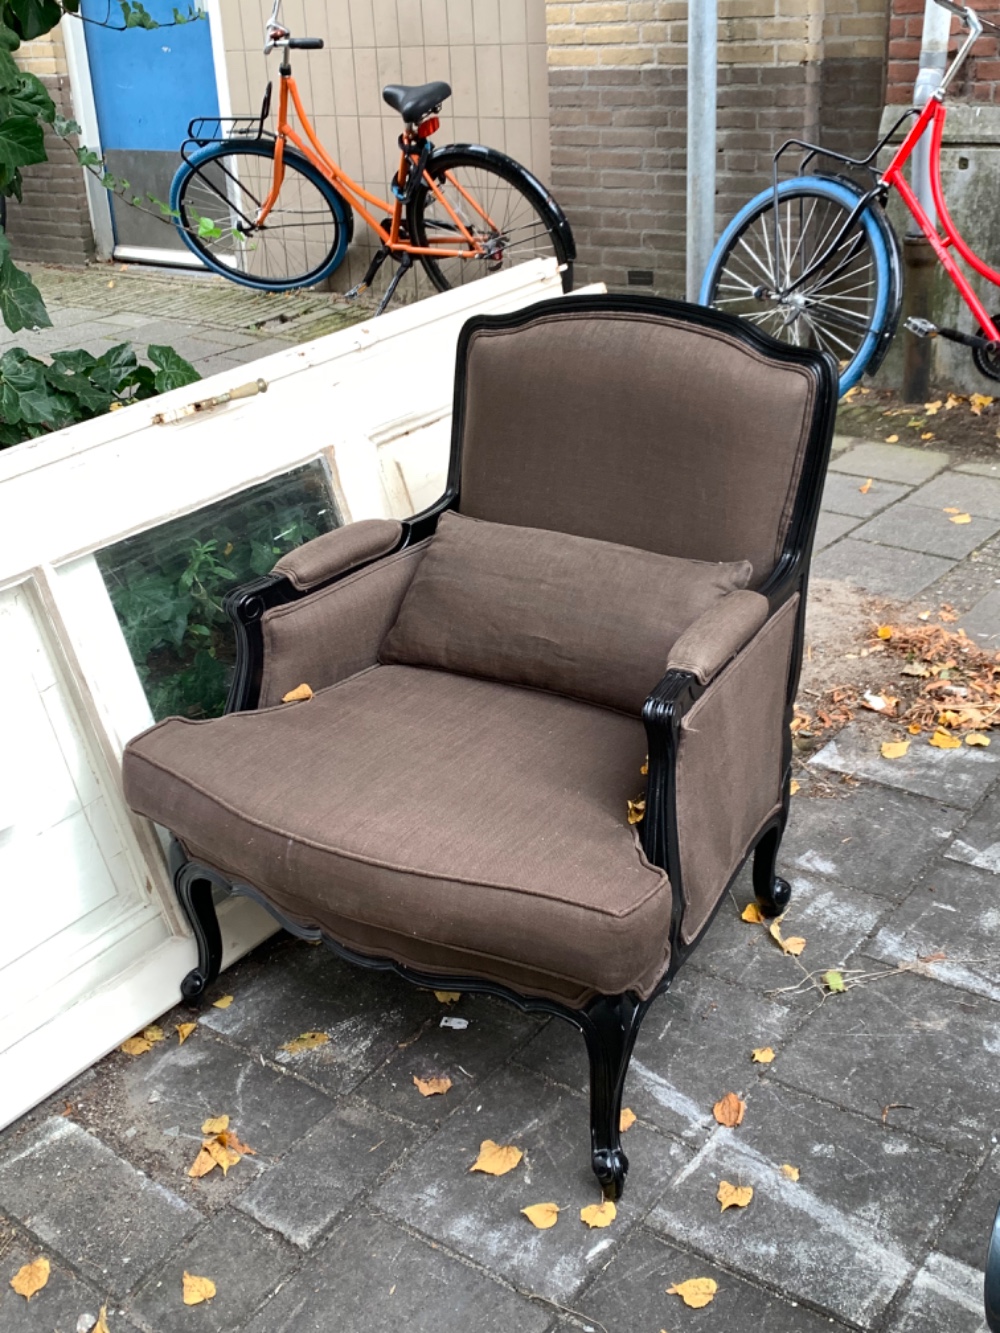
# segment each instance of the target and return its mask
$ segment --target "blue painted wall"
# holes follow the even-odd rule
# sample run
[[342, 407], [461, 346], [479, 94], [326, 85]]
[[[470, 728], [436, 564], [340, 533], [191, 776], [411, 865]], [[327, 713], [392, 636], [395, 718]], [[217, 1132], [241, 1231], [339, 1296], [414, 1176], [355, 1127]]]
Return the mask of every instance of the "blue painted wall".
[[[139, 27], [117, 32], [89, 23], [85, 25], [88, 55], [103, 149], [177, 151], [186, 136], [188, 122], [195, 116], [213, 116], [219, 113], [209, 19], [202, 19], [188, 24], [147, 31]], [[158, 23], [172, 21], [174, 0], [146, 0], [146, 9]], [[82, 11], [86, 17], [105, 21], [109, 12], [108, 0], [84, 0]], [[111, 0], [110, 21], [121, 22], [121, 9]]]

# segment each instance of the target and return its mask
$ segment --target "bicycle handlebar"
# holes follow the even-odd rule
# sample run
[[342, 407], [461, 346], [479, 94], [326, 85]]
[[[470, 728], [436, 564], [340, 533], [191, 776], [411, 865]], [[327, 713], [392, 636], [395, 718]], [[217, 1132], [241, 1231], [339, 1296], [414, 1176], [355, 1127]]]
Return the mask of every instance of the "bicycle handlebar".
[[937, 4], [967, 22], [969, 9], [967, 6], [957, 3], [953, 0], [936, 0]]
[[316, 50], [324, 48], [324, 39], [320, 38], [288, 38], [286, 44], [288, 49]]

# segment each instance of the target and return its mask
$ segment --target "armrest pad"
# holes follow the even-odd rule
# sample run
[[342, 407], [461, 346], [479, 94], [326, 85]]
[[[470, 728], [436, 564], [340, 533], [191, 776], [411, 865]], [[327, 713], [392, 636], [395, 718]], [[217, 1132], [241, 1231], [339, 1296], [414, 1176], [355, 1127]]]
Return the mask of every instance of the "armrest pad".
[[402, 525], [398, 520], [372, 519], [352, 523], [322, 535], [284, 555], [275, 565], [273, 572], [284, 576], [300, 591], [305, 591], [341, 573], [388, 553], [397, 546], [402, 536]]
[[769, 600], [759, 593], [748, 590], [737, 590], [729, 593], [695, 620], [677, 639], [668, 655], [668, 669], [692, 672], [703, 685], [712, 678], [760, 629], [768, 618]]

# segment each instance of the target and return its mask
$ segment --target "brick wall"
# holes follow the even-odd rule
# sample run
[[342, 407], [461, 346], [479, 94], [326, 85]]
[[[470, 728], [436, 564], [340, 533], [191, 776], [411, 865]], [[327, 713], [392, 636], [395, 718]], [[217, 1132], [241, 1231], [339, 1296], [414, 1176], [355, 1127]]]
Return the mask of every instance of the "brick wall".
[[[887, 102], [905, 105], [910, 102], [918, 66], [924, 7], [923, 0], [892, 0], [888, 55]], [[986, 33], [975, 46], [972, 56], [952, 86], [954, 96], [988, 103], [1000, 103], [1000, 42], [997, 35]], [[971, 0], [983, 17], [1000, 24], [1000, 4]], [[952, 24], [952, 34], [948, 54], [954, 54], [963, 35], [956, 19]]]
[[[93, 253], [93, 238], [82, 174], [69, 145], [48, 130], [45, 139], [49, 161], [24, 169], [23, 201], [8, 200], [7, 229], [15, 259], [72, 264], [83, 263]], [[64, 45], [59, 31], [55, 30], [42, 38], [22, 45], [15, 57], [21, 67], [39, 77], [55, 102], [58, 113], [67, 118], [74, 117]]]
[[[549, 53], [553, 191], [569, 214], [578, 241], [580, 280], [601, 278], [613, 287], [644, 286], [669, 295], [683, 295], [686, 173], [686, 0], [549, 0], [547, 7]], [[874, 143], [883, 99], [887, 0], [719, 0], [717, 227], [770, 179], [771, 154], [786, 137], [818, 138], [841, 151], [861, 153]]]

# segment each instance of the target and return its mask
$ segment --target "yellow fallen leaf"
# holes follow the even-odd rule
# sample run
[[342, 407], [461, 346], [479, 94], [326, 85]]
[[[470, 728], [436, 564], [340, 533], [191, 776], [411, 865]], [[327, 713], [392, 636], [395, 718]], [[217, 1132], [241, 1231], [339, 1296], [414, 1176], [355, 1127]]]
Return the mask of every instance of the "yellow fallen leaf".
[[107, 1306], [101, 1306], [98, 1320], [91, 1331], [91, 1333], [111, 1333], [107, 1321]]
[[415, 1075], [412, 1080], [422, 1096], [427, 1097], [444, 1094], [452, 1087], [452, 1081], [449, 1076], [434, 1077], [427, 1079], [422, 1079]]
[[800, 1177], [800, 1169], [794, 1166], [787, 1164], [781, 1166], [781, 1173], [788, 1179], [794, 1182], [798, 1181]]
[[187, 1305], [196, 1305], [212, 1299], [216, 1294], [216, 1287], [213, 1281], [207, 1277], [195, 1276], [185, 1271], [183, 1275], [183, 1302]]
[[741, 919], [746, 922], [753, 924], [761, 924], [765, 919], [756, 902], [751, 902], [746, 906], [741, 914]]
[[776, 1058], [774, 1050], [771, 1047], [755, 1048], [752, 1053], [752, 1059], [754, 1063], [769, 1064]]
[[940, 410], [942, 406], [942, 400], [936, 400], [924, 404], [924, 410], [929, 415], [936, 415]]
[[590, 1205], [581, 1209], [580, 1214], [581, 1219], [589, 1228], [606, 1228], [616, 1219], [617, 1209], [613, 1201], [606, 1199], [599, 1204]]
[[927, 441], [934, 438], [934, 432], [923, 432], [920, 437], [922, 441]]
[[257, 1155], [256, 1151], [240, 1141], [237, 1135], [233, 1131], [229, 1130], [222, 1133], [218, 1136], [220, 1142], [225, 1146], [231, 1149], [238, 1154], [243, 1155]]
[[946, 410], [951, 410], [959, 405], [964, 400], [963, 396], [957, 395], [953, 393], [949, 393], [944, 405]]
[[943, 510], [944, 513], [949, 514], [958, 514], [962, 512], [960, 508], [955, 506], [950, 507], [945, 507]]
[[769, 927], [769, 932], [772, 937], [779, 945], [784, 953], [799, 956], [806, 946], [806, 940], [801, 937], [783, 937], [781, 930], [781, 918], [777, 918]]
[[991, 743], [990, 738], [980, 733], [968, 733], [965, 738], [965, 744], [969, 746], [978, 747], [988, 747]]
[[186, 1174], [193, 1178], [201, 1178], [213, 1170], [217, 1164], [215, 1158], [203, 1147]]
[[229, 1168], [237, 1164], [241, 1159], [239, 1154], [231, 1149], [217, 1136], [203, 1141], [203, 1149], [221, 1169], [224, 1176], [228, 1174]]
[[981, 415], [984, 407], [988, 406], [994, 402], [994, 397], [977, 393], [972, 393], [969, 398], [970, 406], [972, 413], [978, 416]]
[[144, 1029], [141, 1035], [147, 1041], [151, 1043], [163, 1042], [166, 1038], [163, 1029], [157, 1025], [150, 1025]]
[[675, 1294], [679, 1296], [687, 1307], [698, 1309], [707, 1306], [714, 1298], [718, 1289], [718, 1283], [712, 1278], [693, 1278], [665, 1289], [668, 1294]]
[[227, 1115], [222, 1116], [206, 1119], [202, 1125], [202, 1134], [217, 1135], [228, 1129], [231, 1118]]
[[631, 1109], [626, 1107], [621, 1110], [619, 1124], [619, 1132], [627, 1132], [636, 1121], [637, 1117]]
[[792, 779], [789, 786], [789, 795], [794, 796], [800, 789], [800, 784], [798, 780]]
[[880, 625], [877, 629], [876, 633], [878, 638], [882, 640], [889, 640], [892, 636], [892, 627], [888, 625]]
[[908, 724], [907, 731], [912, 735], [917, 735], [921, 734], [922, 729], [919, 724]]
[[434, 994], [436, 999], [443, 1004], [452, 1004], [458, 1002], [461, 997], [461, 993], [452, 991], [435, 991]]
[[747, 1104], [734, 1093], [729, 1092], [713, 1106], [713, 1115], [717, 1122], [727, 1127], [734, 1128], [742, 1124]]
[[897, 443], [899, 438], [898, 434], [893, 434], [886, 437], [886, 442], [892, 444]]
[[749, 1186], [735, 1186], [726, 1181], [721, 1181], [717, 1191], [716, 1198], [720, 1203], [722, 1213], [731, 1207], [742, 1208], [747, 1207], [753, 1198], [753, 1188]]
[[469, 1169], [491, 1175], [498, 1176], [504, 1175], [516, 1167], [523, 1158], [522, 1150], [513, 1145], [502, 1145], [488, 1139], [482, 1141], [478, 1158]]
[[943, 749], [950, 749], [961, 748], [962, 743], [960, 739], [939, 728], [931, 737], [929, 743], [932, 747]]
[[197, 1026], [197, 1022], [185, 1022], [187, 1023], [176, 1024], [175, 1029], [178, 1035], [178, 1044], [183, 1044], [186, 1040], [195, 1030]]
[[122, 1043], [120, 1048], [125, 1054], [135, 1057], [145, 1053], [152, 1049], [152, 1043], [147, 1039], [141, 1036], [137, 1036], [128, 1039]]
[[33, 1295], [45, 1287], [49, 1279], [51, 1267], [48, 1258], [41, 1256], [31, 1262], [22, 1266], [10, 1281], [10, 1285], [16, 1293], [29, 1301]]
[[282, 1045], [280, 1049], [295, 1054], [314, 1049], [329, 1042], [330, 1038], [326, 1032], [306, 1032]]
[[310, 686], [306, 683], [302, 683], [282, 696], [282, 703], [308, 700], [314, 697], [314, 693]]
[[233, 995], [225, 995], [213, 1002], [213, 1006], [222, 1009], [227, 1009], [233, 1003], [234, 997]]
[[553, 1202], [548, 1202], [525, 1207], [521, 1211], [537, 1229], [549, 1229], [556, 1224], [560, 1210], [558, 1205]]
[[949, 521], [957, 525], [963, 525], [970, 524], [972, 520], [970, 513], [959, 513], [949, 518]]
[[907, 753], [910, 746], [911, 742], [907, 740], [892, 742], [883, 742], [880, 748], [881, 756], [886, 759], [892, 760], [904, 757]]
[[872, 488], [873, 482], [873, 478], [869, 477], [858, 489], [861, 494], [868, 494]]
[[635, 825], [643, 820], [645, 813], [645, 807], [646, 803], [644, 798], [637, 798], [636, 800], [627, 800], [627, 821], [629, 825]]

